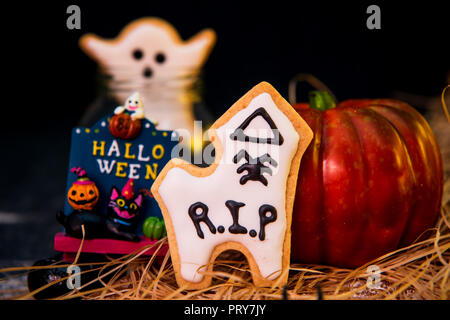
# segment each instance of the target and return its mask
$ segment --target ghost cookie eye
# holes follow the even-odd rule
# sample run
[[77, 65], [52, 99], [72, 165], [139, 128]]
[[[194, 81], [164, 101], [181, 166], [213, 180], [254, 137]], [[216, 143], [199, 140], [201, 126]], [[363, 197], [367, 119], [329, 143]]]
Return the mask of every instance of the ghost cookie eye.
[[137, 49], [133, 50], [132, 54], [133, 58], [137, 60], [141, 60], [142, 59], [144, 55], [142, 50], [140, 49]]
[[155, 56], [155, 61], [160, 64], [164, 63], [166, 60], [166, 55], [164, 53], [158, 52]]

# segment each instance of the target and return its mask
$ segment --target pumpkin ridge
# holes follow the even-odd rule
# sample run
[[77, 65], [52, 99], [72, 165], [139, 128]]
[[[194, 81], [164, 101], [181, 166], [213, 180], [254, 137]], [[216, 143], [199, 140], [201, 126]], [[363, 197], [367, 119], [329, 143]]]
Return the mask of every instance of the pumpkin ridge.
[[[387, 117], [392, 114], [394, 118], [399, 118], [400, 125], [405, 126], [404, 130], [412, 137], [414, 141], [406, 142], [403, 133], [399, 133], [406, 148], [406, 153], [410, 160], [411, 168], [414, 179], [414, 194], [421, 194], [421, 189], [424, 183], [428, 187], [433, 185], [433, 177], [436, 174], [422, 175], [420, 180], [416, 176], [416, 171], [426, 167], [430, 168], [430, 159], [434, 163], [433, 172], [436, 173], [441, 170], [439, 158], [430, 156], [436, 152], [434, 144], [425, 146], [430, 150], [421, 150], [416, 145], [420, 145], [424, 139], [434, 139], [430, 134], [430, 129], [427, 123], [418, 117], [420, 115], [408, 113], [404, 108], [411, 106], [405, 106], [402, 108], [397, 108], [393, 106], [385, 105], [378, 105], [374, 106], [388, 111], [386, 115], [380, 114], [397, 129], [397, 125]], [[424, 199], [421, 204], [415, 196], [411, 204], [410, 216], [405, 227], [401, 238], [400, 245], [408, 245], [414, 241], [418, 240], [423, 233], [414, 230], [419, 228], [415, 225], [418, 220], [423, 220], [427, 217], [421, 214], [425, 201], [430, 210], [436, 212], [430, 212], [431, 220], [433, 214], [435, 222], [439, 213], [440, 203], [430, 203]], [[442, 183], [438, 185], [438, 192], [442, 195]], [[425, 136], [415, 134], [414, 132], [426, 132]], [[411, 157], [412, 153], [416, 153], [415, 162]], [[428, 221], [429, 227], [433, 227]], [[422, 221], [420, 225], [425, 223]]]
[[[349, 260], [353, 260], [351, 253], [357, 244], [361, 234], [362, 217], [358, 213], [358, 204], [360, 200], [357, 196], [357, 186], [363, 187], [364, 181], [361, 177], [362, 162], [360, 156], [355, 167], [353, 153], [361, 154], [360, 148], [355, 129], [351, 130], [351, 123], [348, 116], [341, 110], [332, 109], [324, 113], [324, 126], [322, 155], [324, 199], [324, 215], [328, 226], [325, 233], [325, 237], [327, 252], [327, 262], [336, 265], [342, 265]], [[357, 181], [353, 184], [355, 176]]]
[[[299, 170], [299, 176], [308, 176], [308, 179], [301, 179], [298, 181], [297, 190], [303, 190], [296, 198], [294, 205], [292, 223], [292, 229], [303, 245], [293, 244], [291, 254], [296, 262], [307, 263], [321, 263], [326, 260], [325, 240], [324, 236], [326, 229], [323, 204], [323, 196], [324, 192], [323, 187], [321, 150], [322, 142], [323, 112], [311, 109], [305, 109], [298, 111], [312, 129], [314, 133], [313, 140], [305, 152], [308, 156], [309, 161], [302, 163]], [[313, 183], [306, 183], [311, 180]]]
[[[346, 106], [340, 109], [345, 116], [351, 126], [348, 130], [351, 130], [355, 137], [358, 142], [362, 163], [361, 169], [363, 178], [363, 182], [368, 180], [368, 162], [365, 156], [364, 147], [357, 127], [354, 122], [353, 116], [355, 115], [354, 112], [360, 107], [356, 106]], [[366, 196], [367, 188], [364, 189], [363, 204], [364, 204], [360, 211], [363, 216], [363, 226], [359, 233], [359, 239], [364, 239], [364, 235], [369, 226], [370, 217], [367, 212], [367, 198]], [[352, 252], [351, 256], [346, 257], [347, 260], [358, 260], [358, 255], [364, 255], [363, 251], [364, 247], [363, 245], [364, 241], [356, 241], [356, 242], [353, 248], [355, 250], [348, 250], [349, 253]]]
[[319, 128], [320, 129], [316, 131], [321, 133], [318, 137], [318, 148], [315, 148], [315, 152], [317, 153], [317, 167], [319, 168], [318, 179], [320, 182], [319, 186], [320, 191], [319, 198], [320, 211], [319, 228], [321, 236], [318, 241], [319, 251], [319, 259], [320, 263], [326, 262], [328, 254], [327, 251], [327, 242], [325, 237], [326, 233], [326, 230], [328, 230], [327, 221], [325, 214], [324, 196], [325, 196], [324, 188], [323, 161], [323, 150], [324, 124], [324, 112], [320, 112], [318, 118]]
[[[363, 222], [364, 226], [361, 231], [361, 241], [359, 241], [352, 256], [348, 261], [352, 261], [349, 265], [355, 266], [366, 263], [366, 258], [367, 254], [365, 251], [366, 247], [367, 249], [366, 238], [364, 235], [368, 230], [370, 225], [370, 215], [368, 207], [368, 200], [367, 193], [369, 192], [368, 188], [366, 184], [364, 191], [364, 206], [363, 211], [361, 211], [364, 216]], [[344, 106], [341, 111], [346, 114], [349, 118], [354, 130], [355, 130], [357, 138], [361, 152], [363, 167], [363, 179], [367, 182], [369, 179], [369, 163], [366, 156], [365, 149], [364, 145], [361, 139], [361, 135], [360, 131], [355, 123], [354, 112], [361, 108], [361, 106], [353, 106]], [[353, 114], [350, 110], [354, 111]]]
[[[404, 151], [407, 157], [407, 160], [410, 165], [411, 169], [412, 176], [414, 181], [414, 184], [417, 184], [417, 180], [413, 165], [413, 162], [410, 155], [408, 151], [408, 146], [406, 142], [402, 133], [400, 132], [395, 123], [394, 123], [388, 118], [383, 114], [376, 110], [376, 106], [370, 106], [367, 108], [375, 113], [380, 117], [381, 117], [389, 123], [394, 131], [395, 131], [400, 139], [405, 150]], [[394, 110], [393, 112], [403, 111], [389, 106], [381, 106], [387, 110], [391, 110], [390, 109]]]
[[[410, 213], [410, 204], [412, 200], [414, 181], [411, 177], [412, 170], [410, 158], [401, 135], [388, 119], [369, 108], [360, 108], [360, 112], [368, 114], [377, 123], [372, 126], [376, 131], [375, 136], [381, 137], [392, 136], [391, 140], [386, 143], [398, 144], [400, 146], [394, 153], [392, 150], [392, 155], [397, 154], [396, 160], [400, 162], [394, 170], [394, 182], [396, 186], [392, 189], [399, 198], [397, 202], [388, 196], [383, 199], [383, 205], [397, 206], [399, 211], [391, 214], [391, 219], [389, 219], [389, 212], [377, 212], [378, 203], [374, 202], [370, 205], [371, 201], [369, 195], [368, 204], [372, 208], [371, 219], [373, 225], [368, 226], [367, 233], [370, 238], [370, 233], [378, 228], [379, 230], [376, 234], [372, 234], [372, 239], [366, 238], [365, 246], [370, 247], [369, 242], [378, 242], [377, 256], [397, 248], [401, 240], [401, 234], [396, 235], [395, 230], [404, 230]], [[374, 174], [375, 180], [378, 174], [389, 174], [388, 168], [377, 161], [368, 161], [369, 165], [367, 170], [382, 169], [382, 171]], [[405, 189], [410, 191], [403, 194], [402, 186], [410, 186]], [[364, 150], [365, 158], [367, 158], [367, 150]], [[363, 128], [357, 126], [358, 132]], [[369, 145], [374, 142], [369, 140]], [[367, 128], [365, 130], [367, 136]], [[366, 255], [365, 259], [369, 258]]]
[[[393, 128], [397, 133], [404, 148], [404, 153], [410, 168], [410, 173], [412, 176], [414, 186], [414, 190], [417, 190], [418, 182], [412, 158], [411, 157], [410, 151], [403, 135], [392, 121], [391, 119], [387, 118], [385, 114], [379, 112], [376, 108], [383, 108], [383, 109], [394, 113], [398, 113], [398, 116], [404, 120], [400, 112], [405, 112], [402, 109], [387, 105], [381, 104], [376, 104], [368, 106], [368, 110], [369, 109], [385, 119]], [[408, 216], [406, 220], [406, 223], [402, 231], [399, 242], [397, 248], [401, 242], [402, 243], [404, 238], [409, 232], [411, 221], [414, 215], [415, 209], [417, 202], [417, 198], [412, 196], [412, 200], [410, 203], [410, 208], [408, 211]]]

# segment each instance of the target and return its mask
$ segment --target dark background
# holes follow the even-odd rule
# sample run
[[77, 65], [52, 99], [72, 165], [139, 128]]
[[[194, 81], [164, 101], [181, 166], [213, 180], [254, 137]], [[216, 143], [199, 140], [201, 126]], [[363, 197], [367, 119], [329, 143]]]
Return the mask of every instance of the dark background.
[[[145, 16], [158, 16], [172, 23], [185, 40], [204, 28], [213, 28], [218, 34], [217, 43], [204, 69], [204, 102], [213, 117], [217, 118], [237, 99], [254, 85], [263, 80], [271, 83], [287, 98], [289, 80], [298, 73], [311, 73], [323, 81], [339, 99], [393, 97], [402, 92], [425, 98], [439, 96], [446, 83], [446, 77], [450, 69], [448, 52], [449, 10], [444, 1], [411, 2], [401, 1], [362, 1], [358, 2], [328, 1], [257, 2], [241, 1], [127, 1], [118, 2], [106, 1], [60, 1], [53, 3], [34, 2], [26, 3], [17, 1], [2, 9], [2, 44], [3, 61], [2, 110], [0, 130], [0, 266], [14, 260], [35, 260], [52, 254], [52, 240], [54, 233], [60, 230], [55, 219], [55, 211], [63, 207], [71, 128], [77, 124], [87, 107], [98, 96], [97, 65], [78, 48], [78, 39], [85, 33], [92, 32], [104, 37], [115, 37], [126, 24], [137, 18]], [[81, 30], [66, 29], [67, 7], [75, 3], [81, 7]], [[367, 8], [372, 3], [381, 7], [381, 30], [366, 29]], [[422, 113], [426, 113], [426, 104], [418, 102], [414, 106]], [[303, 89], [300, 99], [307, 99]]]

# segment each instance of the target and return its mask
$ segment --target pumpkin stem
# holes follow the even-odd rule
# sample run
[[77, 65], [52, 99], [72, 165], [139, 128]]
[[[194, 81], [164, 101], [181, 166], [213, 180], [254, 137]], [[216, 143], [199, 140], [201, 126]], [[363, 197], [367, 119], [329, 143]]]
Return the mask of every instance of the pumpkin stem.
[[313, 91], [309, 92], [309, 98], [310, 108], [323, 111], [337, 107], [336, 106], [336, 105], [331, 94], [325, 91]]

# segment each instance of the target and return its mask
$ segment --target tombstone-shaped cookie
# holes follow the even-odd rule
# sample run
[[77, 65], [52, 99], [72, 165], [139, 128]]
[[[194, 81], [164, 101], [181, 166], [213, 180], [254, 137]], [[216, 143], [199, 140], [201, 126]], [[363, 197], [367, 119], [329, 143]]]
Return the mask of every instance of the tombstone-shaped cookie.
[[99, 63], [105, 73], [111, 78], [110, 89], [117, 101], [122, 102], [135, 91], [139, 91], [143, 99], [146, 118], [158, 120], [159, 124], [158, 128], [165, 130], [182, 129], [190, 129], [193, 124], [192, 102], [188, 98], [187, 92], [197, 77], [201, 68], [206, 61], [214, 45], [216, 37], [215, 32], [207, 28], [184, 42], [175, 28], [169, 23], [161, 19], [153, 17], [148, 17], [135, 20], [126, 26], [115, 39], [107, 39], [91, 34], [84, 35], [79, 42], [82, 50]]
[[241, 251], [248, 260], [254, 283], [260, 286], [270, 286], [277, 283], [281, 285], [286, 282], [289, 268], [291, 218], [299, 165], [303, 154], [312, 139], [312, 132], [306, 123], [269, 83], [261, 82], [235, 103], [224, 115], [217, 120], [208, 132], [215, 149], [216, 158], [213, 164], [206, 168], [200, 168], [179, 159], [172, 159], [164, 168], [152, 186], [152, 191], [162, 211], [167, 229], [171, 254], [178, 284], [189, 289], [206, 288], [211, 282], [212, 263], [221, 252], [231, 249]]

